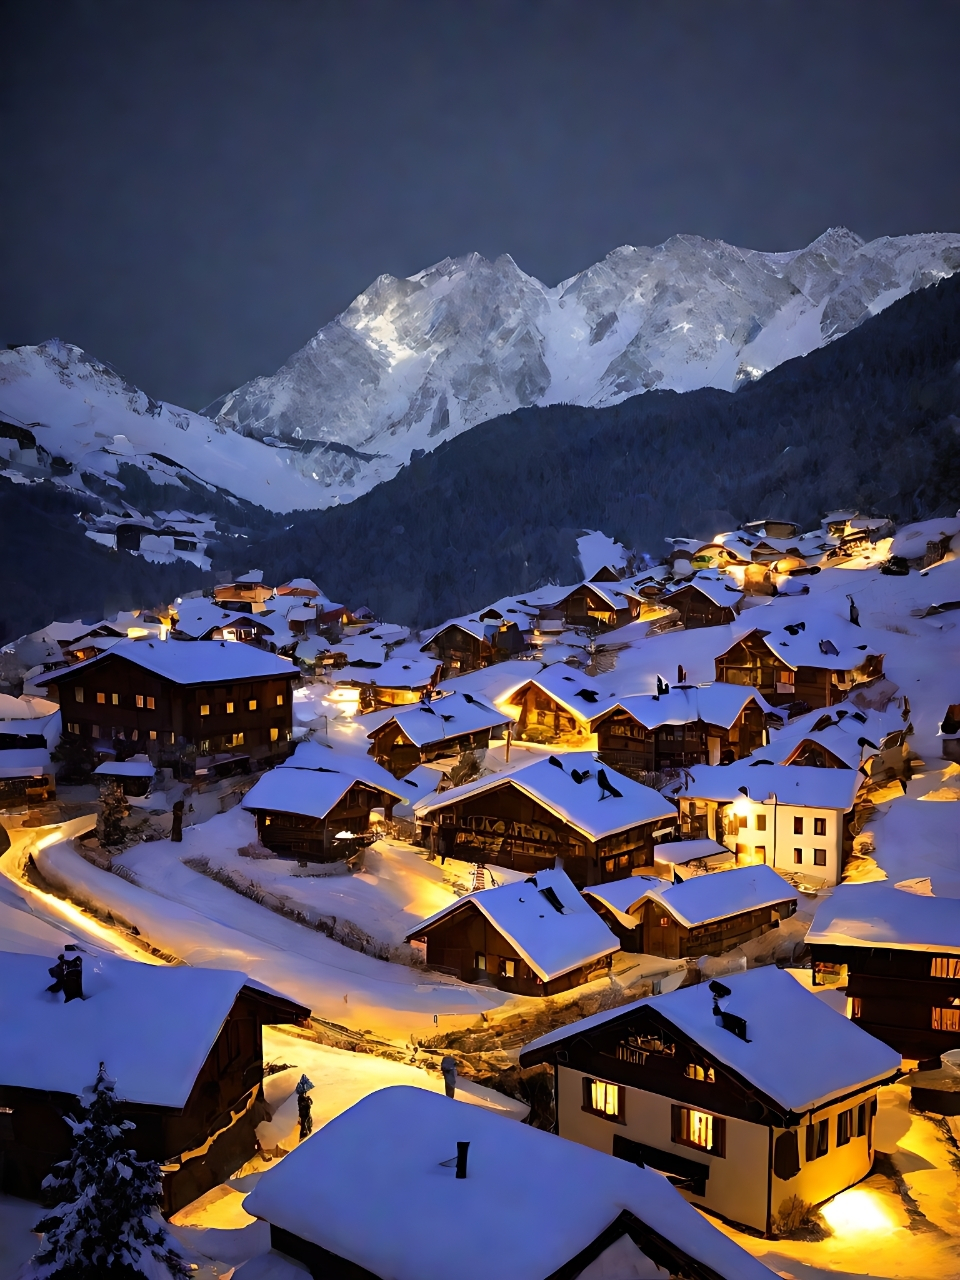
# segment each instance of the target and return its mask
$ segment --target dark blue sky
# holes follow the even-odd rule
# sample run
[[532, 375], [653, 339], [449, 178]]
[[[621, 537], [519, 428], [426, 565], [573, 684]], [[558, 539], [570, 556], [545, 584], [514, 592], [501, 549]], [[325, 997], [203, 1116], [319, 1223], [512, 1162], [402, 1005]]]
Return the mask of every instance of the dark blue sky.
[[155, 396], [196, 407], [257, 373], [270, 372], [382, 272], [409, 275], [450, 254], [509, 252], [524, 269], [554, 284], [623, 243], [651, 244], [681, 230], [762, 249], [797, 248], [836, 223], [868, 236], [960, 228], [960, 113], [958, 109], [960, 6], [955, 0], [441, 0], [148, 0], [5, 0], [0, 71], [0, 342], [32, 342], [59, 335], [109, 361]]

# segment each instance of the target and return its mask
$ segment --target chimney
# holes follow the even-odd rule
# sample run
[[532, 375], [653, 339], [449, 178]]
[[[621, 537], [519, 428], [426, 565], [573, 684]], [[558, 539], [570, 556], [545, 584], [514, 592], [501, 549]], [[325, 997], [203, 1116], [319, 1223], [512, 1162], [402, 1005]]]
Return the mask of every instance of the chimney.
[[456, 1174], [456, 1179], [465, 1179], [467, 1176], [467, 1163], [468, 1151], [470, 1143], [457, 1141]]

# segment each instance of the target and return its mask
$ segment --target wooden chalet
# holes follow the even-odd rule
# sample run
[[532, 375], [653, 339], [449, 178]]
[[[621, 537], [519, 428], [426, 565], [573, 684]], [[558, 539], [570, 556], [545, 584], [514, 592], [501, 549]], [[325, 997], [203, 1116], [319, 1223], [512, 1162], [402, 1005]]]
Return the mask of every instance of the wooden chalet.
[[521, 1050], [520, 1065], [553, 1064], [558, 1135], [660, 1171], [699, 1208], [762, 1233], [772, 1233], [776, 1217], [794, 1196], [816, 1205], [868, 1176], [873, 1163], [877, 1089], [898, 1077], [901, 1056], [851, 1023], [784, 971], [769, 965], [685, 988], [603, 1013], [548, 1034]]
[[611, 770], [606, 771], [593, 754], [572, 752], [560, 757], [541, 757], [503, 773], [492, 774], [413, 803], [421, 843], [443, 858], [447, 856], [533, 874], [552, 868], [559, 856], [564, 870], [579, 888], [631, 875], [636, 868], [653, 866], [655, 839], [675, 831], [676, 809], [657, 792]]
[[667, 592], [660, 598], [660, 604], [676, 609], [684, 629], [724, 625], [735, 622], [744, 593], [727, 578], [720, 575], [699, 574], [691, 581]]
[[718, 683], [702, 686], [675, 686], [663, 695], [633, 695], [619, 700], [589, 723], [597, 738], [597, 748], [603, 762], [633, 777], [665, 769], [688, 768], [699, 763], [718, 764], [745, 757], [766, 742], [766, 712], [754, 689]]
[[[56, 798], [56, 770], [51, 760], [51, 756], [41, 735], [36, 735], [44, 745], [37, 746], [0, 749], [0, 809], [42, 803]], [[28, 735], [20, 741], [34, 741], [34, 735]]]
[[169, 1215], [220, 1183], [255, 1154], [255, 1126], [268, 1116], [262, 1101], [262, 1024], [299, 1022], [309, 1017], [309, 1010], [291, 1000], [247, 984], [244, 974], [202, 968], [153, 966], [101, 955], [93, 967], [75, 948], [64, 955], [83, 959], [82, 998], [65, 1001], [63, 994], [51, 994], [50, 958], [0, 952], [0, 1188], [6, 1194], [39, 1200], [42, 1182], [55, 1164], [69, 1157], [73, 1136], [63, 1116], [74, 1114], [83, 1091], [94, 1083], [101, 1061], [114, 1079], [123, 1117], [137, 1125], [130, 1142], [142, 1159], [156, 1159], [162, 1168], [163, 1212]]
[[109, 651], [86, 662], [54, 671], [36, 681], [58, 693], [64, 731], [79, 736], [101, 754], [112, 752], [114, 739], [136, 744], [135, 749], [160, 762], [177, 764], [188, 749], [204, 755], [233, 750], [255, 759], [287, 754], [292, 733], [292, 688], [300, 672], [291, 662], [244, 644], [223, 641], [121, 640]]
[[555, 602], [555, 607], [561, 611], [567, 626], [594, 631], [607, 631], [627, 624], [639, 617], [641, 604], [639, 597], [622, 583], [615, 586], [605, 581], [590, 580], [579, 585]]
[[718, 955], [768, 932], [796, 912], [797, 892], [770, 867], [758, 865], [719, 871], [671, 883], [645, 877], [635, 877], [582, 891], [620, 941], [623, 950], [674, 959], [696, 958], [706, 955]]
[[262, 618], [251, 613], [225, 609], [220, 605], [205, 599], [183, 601], [177, 608], [176, 617], [171, 633], [172, 639], [185, 641], [214, 640], [237, 641], [269, 649], [274, 630]]
[[446, 679], [514, 658], [526, 648], [522, 632], [516, 622], [508, 620], [497, 614], [491, 615], [480, 618], [473, 617], [454, 619], [427, 633], [420, 651], [435, 656], [442, 664], [442, 679]]
[[342, 755], [308, 742], [301, 744], [290, 761], [264, 774], [243, 798], [241, 807], [255, 815], [259, 841], [277, 855], [315, 862], [341, 861], [355, 853], [361, 846], [356, 842], [370, 832], [370, 812], [380, 807], [389, 821], [394, 804], [417, 794], [371, 760]]
[[422, 951], [427, 965], [453, 972], [464, 981], [484, 983], [515, 994], [542, 997], [560, 993], [606, 973], [620, 942], [581, 896], [568, 876], [560, 869], [537, 872], [536, 876], [469, 893], [420, 924], [408, 934], [407, 941]]
[[299, 1263], [317, 1280], [407, 1280], [454, 1276], [459, 1280], [599, 1280], [608, 1277], [676, 1276], [689, 1280], [770, 1280], [771, 1272], [692, 1208], [659, 1174], [611, 1158], [486, 1109], [407, 1085], [375, 1091], [321, 1128], [263, 1175], [244, 1203], [245, 1210], [269, 1223], [272, 1249]]
[[858, 769], [825, 769], [743, 760], [727, 766], [694, 766], [677, 792], [683, 836], [713, 839], [728, 845], [740, 864], [764, 863], [787, 875], [799, 876], [813, 887], [837, 884], [853, 844], [857, 797], [866, 779]]
[[442, 666], [435, 658], [385, 657], [382, 662], [364, 658], [349, 660], [343, 667], [337, 681], [338, 686], [356, 689], [360, 711], [365, 712], [414, 704], [433, 691], [440, 680]]
[[[432, 700], [423, 700], [409, 707], [390, 712], [375, 713], [369, 718], [376, 723], [366, 732], [371, 744], [369, 753], [396, 777], [402, 777], [422, 763], [459, 756], [465, 751], [487, 749], [492, 733], [500, 739], [511, 718], [472, 694], [452, 693]], [[357, 722], [365, 727], [363, 717]]]
[[223, 607], [234, 611], [259, 613], [264, 611], [267, 602], [273, 594], [273, 588], [264, 584], [261, 571], [254, 571], [231, 583], [223, 584], [214, 588], [214, 600]]
[[518, 709], [515, 731], [517, 739], [536, 743], [586, 747], [592, 744], [591, 725], [604, 705], [613, 705], [610, 696], [602, 693], [592, 679], [566, 663], [553, 663], [522, 684], [501, 701], [502, 705]]
[[960, 1048], [960, 905], [953, 899], [922, 896], [897, 889], [887, 882], [839, 885], [831, 897], [821, 901], [807, 938], [813, 954], [814, 982], [819, 985], [845, 985], [850, 1016], [854, 1023], [888, 1044], [909, 1059], [938, 1064], [941, 1054]]
[[855, 687], [883, 676], [883, 655], [869, 645], [861, 628], [834, 618], [798, 622], [773, 632], [753, 630], [716, 658], [716, 680], [753, 687], [774, 707], [803, 702], [807, 708], [829, 707], [844, 700]]

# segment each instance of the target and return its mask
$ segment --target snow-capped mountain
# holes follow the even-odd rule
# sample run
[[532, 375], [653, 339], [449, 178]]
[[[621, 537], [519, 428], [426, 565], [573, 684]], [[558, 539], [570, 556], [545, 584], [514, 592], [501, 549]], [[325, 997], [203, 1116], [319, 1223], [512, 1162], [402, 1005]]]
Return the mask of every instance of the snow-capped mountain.
[[133, 465], [158, 486], [184, 487], [184, 480], [199, 481], [202, 486], [281, 513], [327, 505], [315, 482], [294, 464], [291, 450], [272, 449], [256, 439], [243, 437], [204, 416], [150, 398], [111, 368], [75, 346], [57, 340], [0, 352], [0, 417], [8, 426], [0, 429], [0, 471], [8, 470], [22, 477], [39, 479], [50, 472], [49, 462], [54, 459], [53, 477], [60, 487], [83, 489], [82, 473], [98, 478], [121, 494], [115, 478], [121, 463]]
[[609, 405], [654, 388], [685, 391], [709, 386], [729, 390], [843, 335], [899, 298], [960, 269], [960, 235], [941, 233], [864, 241], [843, 228], [829, 230], [804, 250], [765, 254], [691, 236], [677, 236], [654, 248], [619, 247], [599, 263], [552, 289], [524, 272], [507, 255], [491, 262], [476, 254], [448, 260], [406, 280], [383, 275], [273, 375], [250, 381], [206, 410], [222, 426], [289, 452], [294, 467], [319, 486], [318, 506], [349, 501], [391, 477], [415, 455], [493, 417], [530, 405]]

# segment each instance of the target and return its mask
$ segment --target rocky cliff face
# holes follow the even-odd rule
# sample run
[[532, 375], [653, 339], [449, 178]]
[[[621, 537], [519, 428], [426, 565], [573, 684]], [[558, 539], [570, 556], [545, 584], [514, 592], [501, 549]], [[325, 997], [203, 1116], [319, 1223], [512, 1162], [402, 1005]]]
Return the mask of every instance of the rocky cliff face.
[[382, 276], [273, 375], [253, 380], [207, 410], [219, 423], [286, 451], [290, 463], [324, 490], [319, 506], [348, 501], [395, 475], [410, 459], [471, 427], [520, 407], [564, 403], [604, 407], [654, 388], [684, 391], [705, 387], [731, 390], [850, 331], [903, 295], [950, 275], [960, 267], [960, 235], [935, 234], [881, 239], [867, 243], [845, 229], [831, 229], [804, 250], [767, 254], [688, 236], [677, 236], [654, 248], [622, 247], [577, 276], [551, 289], [524, 273], [508, 256], [490, 262], [476, 254], [444, 261], [409, 280]]

